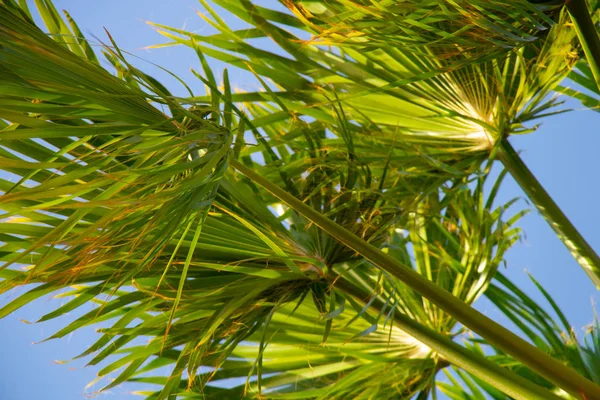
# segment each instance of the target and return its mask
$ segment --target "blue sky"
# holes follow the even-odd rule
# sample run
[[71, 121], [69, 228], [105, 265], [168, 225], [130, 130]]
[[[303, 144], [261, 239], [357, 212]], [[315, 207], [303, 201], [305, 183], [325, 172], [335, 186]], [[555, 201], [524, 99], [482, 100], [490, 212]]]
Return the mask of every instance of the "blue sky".
[[[60, 329], [73, 315], [42, 324], [28, 325], [20, 320], [33, 321], [61, 304], [61, 299], [44, 299], [26, 307], [0, 321], [0, 400], [81, 400], [96, 388], [84, 389], [98, 371], [92, 367], [82, 368], [84, 363], [79, 361], [63, 365], [53, 360], [66, 360], [78, 354], [98, 338], [92, 327], [78, 331], [66, 338], [33, 345]], [[596, 196], [600, 195], [598, 175], [600, 169], [599, 138], [600, 113], [586, 110], [574, 101], [568, 101], [566, 105], [575, 111], [546, 119], [537, 133], [511, 138], [512, 145], [522, 152], [522, 158], [559, 205], [593, 247], [600, 250], [600, 210]], [[162, 37], [143, 21], [149, 20], [192, 31], [207, 32], [212, 31], [195, 13], [201, 8], [199, 2], [191, 0], [54, 0], [56, 8], [68, 10], [88, 37], [94, 36], [107, 42], [103, 28], [107, 28], [121, 48], [143, 59], [163, 66], [185, 79], [197, 93], [203, 93], [202, 84], [190, 75], [189, 68], [201, 69], [194, 52], [186, 48], [168, 48], [149, 51], [142, 47], [162, 42]], [[592, 302], [598, 300], [597, 292], [578, 265], [537, 212], [532, 212], [521, 221], [527, 239], [509, 251], [507, 275], [535, 299], [542, 299], [524, 272], [529, 272], [553, 295], [570, 319], [571, 323], [580, 335], [593, 318]], [[502, 202], [524, 194], [509, 177], [503, 186], [498, 200]], [[136, 398], [128, 394], [133, 386], [123, 386], [101, 395], [99, 399], [121, 399]], [[484, 298], [476, 304], [480, 310], [500, 322], [506, 322]], [[232, 70], [229, 76], [234, 86], [248, 88], [248, 75]], [[178, 94], [183, 94], [173, 79], [163, 74], [156, 75]], [[154, 73], [155, 69], [141, 60], [132, 60], [135, 65]], [[16, 291], [0, 297], [0, 304], [16, 297], [20, 292]], [[232, 17], [224, 14], [225, 22], [239, 24]], [[270, 6], [275, 0], [261, 0]], [[527, 207], [523, 200], [519, 206]], [[214, 62], [217, 69], [223, 66]]]

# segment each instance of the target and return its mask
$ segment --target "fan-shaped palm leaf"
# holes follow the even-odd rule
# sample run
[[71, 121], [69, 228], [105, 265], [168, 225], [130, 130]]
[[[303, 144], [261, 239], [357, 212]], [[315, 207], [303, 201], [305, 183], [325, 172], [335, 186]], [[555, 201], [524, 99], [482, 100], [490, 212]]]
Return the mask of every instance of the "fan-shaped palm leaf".
[[[536, 39], [537, 34], [553, 24], [551, 16], [556, 7], [543, 5], [539, 6], [526, 1], [517, 1], [510, 4], [501, 2], [438, 2], [434, 1], [416, 2], [409, 1], [398, 4], [381, 1], [370, 2], [362, 1], [292, 1], [285, 2], [299, 17], [309, 22], [315, 31], [319, 32], [317, 39], [338, 42], [355, 43], [360, 46], [377, 47], [390, 44], [391, 38], [393, 45], [414, 47], [435, 44], [441, 48], [454, 46], [468, 52], [472, 51], [477, 53], [492, 52], [491, 47], [506, 49], [528, 43]], [[392, 24], [383, 24], [389, 20]]]
[[[62, 45], [67, 40], [63, 37], [57, 42], [47, 37], [24, 16], [20, 18], [3, 4], [0, 19], [0, 66], [6, 72], [1, 75], [2, 94], [0, 116], [9, 123], [2, 131], [2, 151], [3, 169], [13, 175], [3, 175], [1, 182], [3, 194], [0, 201], [5, 212], [3, 232], [7, 234], [27, 230], [30, 240], [16, 240], [24, 245], [23, 250], [4, 258], [6, 268], [15, 263], [35, 264], [33, 274], [56, 268], [65, 271], [64, 282], [76, 275], [115, 261], [115, 272], [122, 270], [122, 278], [127, 279], [152, 264], [172, 239], [181, 237], [183, 230], [199, 231], [203, 217], [214, 197], [219, 180], [225, 169], [231, 136], [228, 131], [169, 100], [167, 92], [144, 74], [132, 68], [128, 72], [136, 84], [128, 83], [113, 76], [94, 63], [86, 62]], [[169, 116], [151, 105], [149, 100], [170, 105], [173, 116]], [[116, 59], [121, 58], [120, 51], [110, 50]], [[149, 247], [140, 245], [144, 241], [154, 244]], [[192, 121], [186, 125], [182, 120], [184, 116]], [[135, 258], [137, 265], [131, 269], [131, 262]]]

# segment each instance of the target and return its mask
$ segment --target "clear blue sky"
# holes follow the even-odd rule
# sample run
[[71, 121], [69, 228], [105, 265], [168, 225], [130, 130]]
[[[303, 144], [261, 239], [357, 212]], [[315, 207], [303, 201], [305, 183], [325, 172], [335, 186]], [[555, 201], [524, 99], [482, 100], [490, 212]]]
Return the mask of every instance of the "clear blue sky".
[[[595, 249], [600, 250], [600, 206], [598, 208], [600, 159], [597, 153], [600, 146], [600, 113], [585, 110], [575, 102], [567, 102], [575, 111], [547, 119], [536, 133], [512, 138], [513, 146], [522, 152], [523, 159], [552, 196]], [[82, 368], [84, 362], [75, 362], [64, 365], [56, 365], [53, 360], [66, 360], [81, 352], [98, 337], [93, 328], [81, 330], [64, 339], [33, 345], [61, 328], [73, 315], [45, 323], [33, 325], [24, 324], [21, 320], [33, 321], [62, 303], [60, 299], [44, 299], [17, 312], [0, 321], [0, 400], [81, 400], [94, 389], [83, 389], [94, 378], [97, 370], [92, 367]], [[202, 84], [189, 74], [190, 67], [200, 70], [196, 55], [188, 48], [170, 48], [147, 51], [142, 47], [162, 42], [163, 38], [143, 22], [148, 20], [192, 31], [207, 32], [212, 30], [195, 14], [201, 5], [195, 0], [54, 0], [56, 8], [68, 10], [89, 38], [92, 34], [106, 42], [104, 27], [108, 29], [121, 48], [147, 60], [165, 67], [188, 81], [196, 93], [202, 93]], [[529, 271], [555, 298], [566, 313], [578, 333], [582, 333], [584, 328], [593, 318], [592, 301], [597, 301], [598, 294], [581, 269], [537, 212], [533, 212], [522, 220], [521, 225], [526, 233], [526, 240], [509, 251], [507, 276], [537, 299], [541, 298], [523, 271]], [[503, 186], [498, 200], [503, 202], [523, 194], [518, 186], [509, 177]], [[124, 399], [137, 398], [128, 394], [134, 387], [125, 385], [97, 397], [101, 399]], [[484, 298], [476, 303], [479, 309], [500, 322], [506, 322]], [[233, 85], [248, 89], [248, 75], [231, 70], [230, 75]], [[154, 74], [178, 94], [183, 94], [173, 80], [161, 74]], [[132, 60], [135, 65], [154, 73], [154, 69], [144, 62]], [[19, 291], [0, 297], [0, 305], [15, 297]], [[232, 17], [224, 14], [226, 22], [238, 24]], [[275, 0], [261, 0], [271, 5]], [[217, 69], [223, 65], [213, 63]]]

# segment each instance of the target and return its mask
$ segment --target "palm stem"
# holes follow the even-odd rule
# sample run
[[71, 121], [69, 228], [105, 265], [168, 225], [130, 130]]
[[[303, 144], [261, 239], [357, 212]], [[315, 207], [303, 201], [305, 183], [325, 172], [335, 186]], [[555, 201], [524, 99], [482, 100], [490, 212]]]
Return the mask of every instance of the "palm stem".
[[566, 5], [572, 20], [575, 26], [578, 37], [591, 70], [596, 84], [600, 91], [600, 39], [593, 21], [591, 17], [585, 0], [567, 0]]
[[[434, 351], [446, 360], [470, 373], [515, 399], [532, 400], [532, 399], [551, 400], [560, 398], [547, 390], [507, 369], [503, 368], [481, 355], [469, 350], [455, 342], [448, 337], [416, 321], [401, 313], [394, 313], [393, 323], [397, 327]], [[349, 283], [343, 280], [339, 280], [335, 283], [337, 288], [352, 296], [365, 305], [365, 294]], [[373, 302], [371, 306], [379, 312], [383, 308], [381, 303]]]
[[522, 189], [533, 203], [574, 257], [583, 268], [598, 289], [600, 289], [600, 257], [583, 237], [558, 206], [524, 163], [507, 139], [503, 139], [497, 147], [497, 157], [504, 165]]
[[557, 386], [579, 399], [600, 398], [600, 387], [554, 359], [505, 328], [487, 317], [405, 265], [360, 238], [288, 193], [256, 172], [246, 167], [238, 161], [232, 160], [230, 165], [255, 183], [299, 213], [336, 239], [369, 260], [376, 266], [388, 272], [455, 318], [464, 325], [487, 340], [491, 344], [512, 356]]

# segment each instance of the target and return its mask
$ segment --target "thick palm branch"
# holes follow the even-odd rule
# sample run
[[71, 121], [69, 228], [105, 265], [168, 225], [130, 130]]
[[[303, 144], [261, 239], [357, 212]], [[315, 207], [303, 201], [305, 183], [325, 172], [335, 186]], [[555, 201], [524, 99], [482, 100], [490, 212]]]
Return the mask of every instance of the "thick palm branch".
[[[450, 29], [448, 37], [428, 47], [425, 40], [406, 49], [398, 47], [394, 41], [407, 39], [397, 26], [403, 19], [391, 19], [391, 16], [422, 12], [415, 8], [406, 10], [349, 2], [310, 2], [305, 6], [286, 1], [298, 17], [257, 6], [245, 0], [224, 0], [215, 2], [250, 24], [251, 28], [232, 31], [209, 9], [215, 20], [202, 17], [220, 32], [207, 37], [153, 23], [172, 42], [160, 46], [184, 44], [204, 54], [270, 79], [275, 86], [263, 92], [234, 94], [232, 100], [242, 102], [274, 103], [270, 121], [305, 116], [329, 123], [323, 111], [333, 103], [342, 103], [348, 118], [365, 127], [374, 141], [390, 144], [399, 142], [419, 146], [419, 151], [433, 158], [451, 155], [463, 165], [475, 165], [494, 155], [504, 163], [547, 221], [596, 285], [600, 287], [600, 257], [580, 234], [519, 158], [507, 139], [512, 134], [526, 133], [536, 129], [527, 122], [559, 112], [552, 109], [557, 103], [551, 92], [567, 76], [578, 59], [578, 31], [572, 23], [566, 9], [548, 8], [554, 24], [546, 31], [538, 31], [536, 40], [516, 43], [500, 57], [480, 60], [465, 52], [452, 51], [453, 40], [460, 40], [474, 25], [467, 24], [464, 33], [444, 19], [433, 27]], [[344, 41], [335, 31], [339, 28], [375, 36], [376, 48], [353, 37]], [[286, 54], [271, 52], [252, 46], [247, 40], [266, 37], [275, 41]], [[527, 7], [539, 7], [531, 5], [515, 12], [527, 19]], [[297, 36], [286, 30], [285, 26], [303, 30]], [[311, 38], [310, 34], [328, 38], [324, 44]], [[407, 17], [404, 26], [413, 29], [412, 19]], [[514, 26], [522, 26], [512, 17], [507, 24]], [[597, 19], [597, 7], [593, 4], [594, 18]], [[390, 29], [382, 29], [380, 25], [391, 25]], [[342, 10], [351, 3], [348, 13]], [[432, 7], [442, 7], [438, 1]], [[497, 2], [482, 2], [491, 6]], [[484, 6], [476, 12], [486, 12]]]
[[[102, 69], [74, 23], [68, 28], [49, 2], [37, 2], [56, 40], [48, 39], [13, 1], [0, 2], [0, 38], [2, 145], [2, 204], [1, 291], [33, 283], [37, 285], [1, 309], [1, 317], [46, 294], [59, 293], [70, 301], [40, 319], [48, 321], [89, 303], [99, 305], [51, 336], [58, 339], [83, 326], [110, 321], [97, 342], [79, 356], [92, 356], [92, 366], [120, 354], [99, 372], [101, 376], [120, 371], [108, 388], [132, 378], [162, 384], [162, 389], [150, 398], [189, 397], [239, 398], [239, 393], [291, 397], [285, 392], [298, 389], [299, 397], [314, 397], [311, 388], [324, 398], [361, 395], [424, 396], [432, 389], [434, 372], [452, 362], [516, 398], [552, 398], [551, 392], [451, 342], [458, 321], [493, 339], [494, 343], [575, 396], [594, 396], [600, 389], [468, 307], [486, 287], [516, 233], [510, 220], [502, 224], [502, 211], [483, 206], [481, 183], [473, 194], [465, 188], [464, 169], [453, 175], [437, 174], [438, 170], [455, 173], [443, 158], [420, 157], [408, 150], [415, 142], [374, 153], [368, 165], [360, 159], [368, 154], [368, 139], [349, 140], [366, 125], [349, 122], [339, 106], [329, 121], [339, 139], [326, 140], [325, 131], [299, 122], [293, 138], [280, 143], [258, 131], [278, 133], [264, 122], [278, 119], [263, 113], [275, 100], [243, 113], [235, 106], [226, 73], [222, 92], [207, 67], [203, 79], [211, 90], [206, 104], [185, 108], [158, 82], [130, 65], [114, 43], [105, 49], [120, 78]], [[243, 150], [245, 126], [253, 132], [266, 162], [252, 162], [252, 150]], [[257, 384], [219, 390], [205, 383], [245, 376]], [[400, 376], [373, 386], [356, 385], [367, 372], [374, 377], [389, 369]], [[229, 163], [246, 172], [259, 171], [259, 187], [226, 167]], [[170, 378], [147, 378], [140, 374], [172, 364]], [[454, 184], [441, 196], [439, 179], [453, 176]], [[350, 252], [336, 242], [345, 238], [359, 244]], [[283, 199], [291, 208], [278, 217], [270, 210], [280, 206]], [[408, 265], [409, 243], [418, 259], [412, 268]], [[411, 175], [409, 182], [395, 179], [390, 171]], [[288, 118], [292, 113], [283, 100], [277, 105]], [[396, 234], [401, 227], [411, 232], [407, 241]], [[151, 337], [148, 345], [135, 345], [139, 336]], [[309, 225], [324, 222], [327, 235]], [[294, 195], [278, 196], [279, 184]], [[473, 167], [467, 156], [455, 160]], [[170, 108], [164, 113], [152, 103]]]

